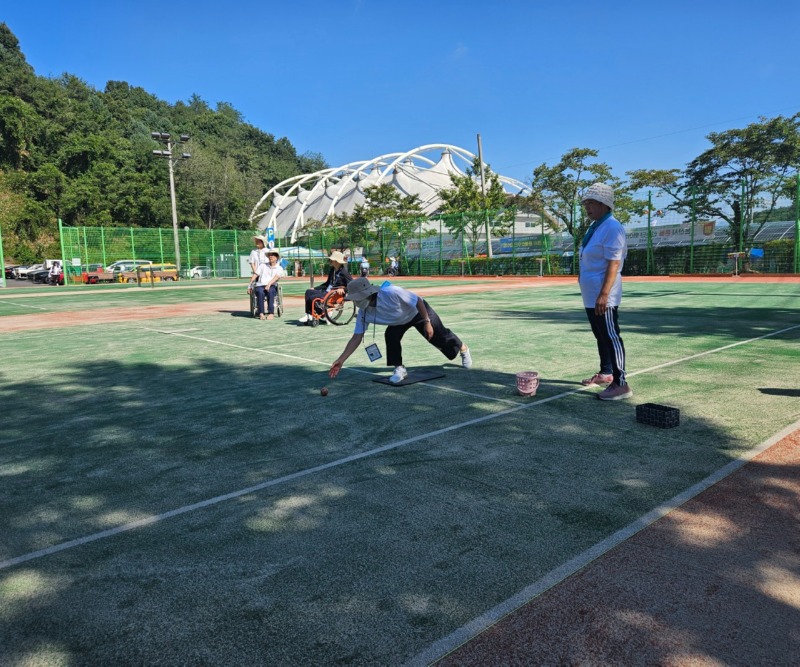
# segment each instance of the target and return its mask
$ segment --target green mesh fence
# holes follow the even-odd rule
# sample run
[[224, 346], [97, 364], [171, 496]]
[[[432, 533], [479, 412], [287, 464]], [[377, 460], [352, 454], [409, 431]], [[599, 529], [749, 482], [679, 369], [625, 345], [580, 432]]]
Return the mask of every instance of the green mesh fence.
[[[575, 240], [569, 233], [552, 231], [543, 212], [506, 209], [463, 213], [416, 220], [388, 220], [368, 230], [355, 231], [344, 227], [310, 225], [299, 232], [293, 245], [288, 238], [275, 238], [275, 246], [281, 249], [287, 271], [295, 275], [324, 275], [330, 251], [341, 250], [351, 257], [350, 271], [357, 276], [362, 255], [370, 261], [372, 275], [387, 274], [393, 260], [399, 264], [400, 274], [421, 276], [498, 275], [558, 275], [576, 273]], [[750, 223], [747, 236], [736, 238], [727, 224], [695, 215], [693, 205], [678, 211], [664, 192], [637, 192], [633, 198], [646, 204], [626, 220], [628, 251], [624, 275], [724, 274], [750, 272], [777, 273], [800, 273], [800, 252], [795, 244], [800, 215], [796, 201], [793, 219]], [[174, 238], [172, 228], [139, 228], [61, 227], [62, 252], [69, 282], [79, 282], [83, 273], [119, 260], [145, 260], [157, 263], [176, 263]], [[217, 230], [179, 230], [181, 278], [238, 278], [248, 276], [247, 258], [253, 246], [251, 231]], [[488, 225], [491, 236], [491, 253], [485, 234]]]

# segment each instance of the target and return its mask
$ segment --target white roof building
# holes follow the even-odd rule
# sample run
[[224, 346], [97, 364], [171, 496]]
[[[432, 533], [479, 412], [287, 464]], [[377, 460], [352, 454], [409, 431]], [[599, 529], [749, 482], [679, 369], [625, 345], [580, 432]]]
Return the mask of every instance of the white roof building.
[[[389, 183], [405, 196], [418, 195], [423, 212], [428, 216], [439, 212], [441, 205], [440, 190], [452, 188], [451, 174], [463, 176], [475, 157], [471, 152], [453, 145], [441, 144], [430, 144], [402, 153], [390, 153], [373, 158], [286, 179], [265, 193], [252, 210], [249, 219], [259, 229], [273, 228], [277, 237], [291, 237], [291, 243], [295, 242], [298, 231], [310, 220], [323, 221], [329, 216], [342, 213], [352, 213], [356, 206], [364, 203], [366, 187]], [[530, 189], [524, 183], [498, 174], [501, 183], [509, 194], [518, 194]]]

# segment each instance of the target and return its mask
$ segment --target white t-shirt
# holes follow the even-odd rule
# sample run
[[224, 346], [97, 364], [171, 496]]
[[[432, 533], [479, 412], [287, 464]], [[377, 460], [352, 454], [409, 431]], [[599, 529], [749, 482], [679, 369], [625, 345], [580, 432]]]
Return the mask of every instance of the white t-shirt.
[[249, 258], [249, 264], [257, 267], [264, 263], [268, 263], [266, 252], [266, 248], [262, 249], [254, 248], [251, 252]]
[[605, 278], [606, 270], [609, 260], [621, 260], [616, 278], [609, 295], [608, 306], [619, 306], [622, 295], [622, 287], [621, 270], [627, 254], [627, 243], [625, 231], [621, 223], [611, 215], [598, 226], [588, 242], [585, 248], [579, 248], [580, 254], [580, 271], [579, 280], [583, 303], [585, 308], [594, 308]]
[[387, 284], [378, 291], [376, 306], [359, 309], [355, 324], [354, 334], [363, 334], [369, 325], [377, 324], [390, 326], [405, 324], [411, 321], [418, 314], [417, 305], [419, 297], [415, 294], [403, 288]]
[[256, 273], [257, 277], [255, 285], [260, 286], [267, 286], [277, 275], [278, 279], [286, 275], [285, 271], [279, 263], [273, 266], [268, 263], [262, 263], [257, 268]]

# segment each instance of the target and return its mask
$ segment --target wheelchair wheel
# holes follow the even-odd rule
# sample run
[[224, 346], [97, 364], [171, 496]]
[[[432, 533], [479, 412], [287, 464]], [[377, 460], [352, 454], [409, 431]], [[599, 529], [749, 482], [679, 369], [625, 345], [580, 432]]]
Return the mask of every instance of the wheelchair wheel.
[[350, 322], [356, 314], [356, 306], [354, 302], [350, 301], [345, 301], [344, 297], [333, 291], [327, 294], [323, 301], [324, 314], [327, 320], [334, 325], [344, 325]]
[[283, 314], [283, 301], [282, 288], [279, 283], [277, 286], [277, 292], [275, 300], [275, 314], [280, 318]]
[[250, 314], [254, 317], [258, 317], [258, 312], [257, 301], [254, 288], [249, 294], [250, 304]]

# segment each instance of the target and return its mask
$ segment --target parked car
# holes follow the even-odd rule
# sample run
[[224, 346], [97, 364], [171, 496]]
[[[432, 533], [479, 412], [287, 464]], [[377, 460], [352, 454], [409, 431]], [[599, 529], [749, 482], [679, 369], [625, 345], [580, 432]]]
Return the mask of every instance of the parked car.
[[192, 279], [207, 279], [211, 277], [211, 271], [210, 267], [206, 266], [195, 266], [190, 269], [189, 276]]
[[6, 265], [4, 268], [4, 274], [6, 279], [11, 279], [15, 277], [14, 270], [20, 266], [18, 265]]
[[28, 280], [30, 280], [36, 283], [47, 283], [47, 280], [50, 273], [50, 269], [41, 269], [34, 271], [29, 271], [27, 275]]
[[133, 271], [135, 272], [137, 266], [148, 265], [152, 263], [150, 260], [136, 260], [127, 259], [123, 260], [118, 260], [106, 267], [105, 271], [113, 273]]
[[39, 263], [28, 266], [19, 267], [16, 272], [16, 279], [27, 279], [29, 272], [34, 271], [40, 270], [45, 268], [44, 264]]

